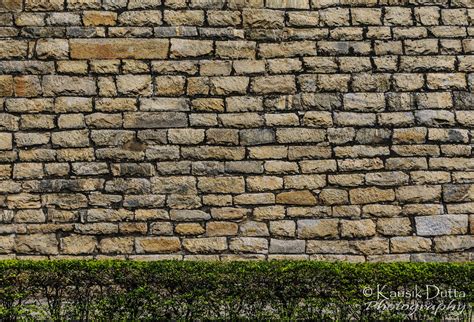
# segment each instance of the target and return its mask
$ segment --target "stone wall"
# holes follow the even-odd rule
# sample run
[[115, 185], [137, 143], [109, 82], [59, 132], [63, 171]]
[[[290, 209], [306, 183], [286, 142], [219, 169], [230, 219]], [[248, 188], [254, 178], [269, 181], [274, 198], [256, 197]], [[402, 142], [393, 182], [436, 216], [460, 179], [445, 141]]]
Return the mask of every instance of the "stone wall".
[[143, 259], [177, 258], [181, 259], [300, 258], [322, 260], [368, 261], [469, 261], [474, 243], [474, 4], [471, 0], [222, 0], [0, 0], [0, 258], [59, 257], [109, 257]]

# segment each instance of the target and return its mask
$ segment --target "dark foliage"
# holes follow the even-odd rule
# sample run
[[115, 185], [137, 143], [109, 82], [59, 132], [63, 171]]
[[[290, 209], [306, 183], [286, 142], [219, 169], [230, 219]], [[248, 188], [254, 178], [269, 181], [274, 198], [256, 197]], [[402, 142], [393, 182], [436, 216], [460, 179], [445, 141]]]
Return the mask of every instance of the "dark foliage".
[[[426, 320], [450, 318], [470, 320], [472, 312], [470, 308], [474, 298], [474, 264], [422, 263], [353, 264], [300, 261], [248, 262], [183, 262], [169, 261], [147, 262], [113, 261], [0, 261], [0, 320], [29, 319], [76, 320], [156, 320], [219, 319], [232, 320], [244, 318], [249, 319], [334, 319], [338, 320], [409, 319]], [[412, 291], [416, 288], [424, 294], [419, 298], [407, 296], [392, 297], [390, 291]], [[430, 300], [425, 295], [426, 285], [433, 285], [445, 292], [455, 289], [458, 294], [445, 297], [434, 287], [430, 287]], [[407, 305], [385, 310], [371, 305], [371, 301]], [[450, 303], [464, 306], [464, 310], [460, 315], [442, 306]], [[388, 302], [376, 292], [378, 285], [383, 295], [390, 297]], [[414, 310], [408, 309], [408, 303], [412, 309], [416, 305], [425, 305]], [[371, 296], [365, 289], [375, 290]]]

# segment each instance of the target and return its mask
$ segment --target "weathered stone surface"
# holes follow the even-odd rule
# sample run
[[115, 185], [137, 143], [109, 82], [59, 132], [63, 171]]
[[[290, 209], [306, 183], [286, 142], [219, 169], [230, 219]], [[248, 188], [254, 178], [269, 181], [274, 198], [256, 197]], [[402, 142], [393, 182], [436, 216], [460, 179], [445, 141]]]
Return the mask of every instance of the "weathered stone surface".
[[259, 207], [254, 209], [253, 216], [254, 216], [256, 220], [264, 220], [269, 219], [271, 220], [280, 219], [284, 218], [285, 214], [285, 208], [282, 206], [270, 206], [266, 207]]
[[241, 219], [245, 217], [249, 212], [247, 209], [243, 208], [238, 208], [225, 207], [221, 208], [214, 208], [211, 210], [211, 214], [214, 220], [215, 219], [227, 220], [232, 219]]
[[8, 59], [23, 58], [26, 56], [27, 52], [27, 42], [16, 40], [1, 40], [0, 43], [0, 59]]
[[0, 128], [3, 132], [4, 130], [9, 131], [17, 131], [19, 126], [19, 117], [15, 116], [11, 114], [4, 113], [0, 113]]
[[263, 238], [247, 237], [240, 237], [238, 238], [232, 238], [229, 243], [229, 249], [234, 252], [253, 253], [268, 253], [268, 243], [267, 239]]
[[309, 240], [307, 243], [307, 252], [311, 254], [313, 253], [322, 254], [342, 254], [346, 253], [351, 254], [355, 254], [358, 252], [350, 246], [349, 241], [345, 240]]
[[192, 221], [203, 220], [207, 220], [211, 218], [211, 215], [206, 212], [199, 210], [171, 210], [170, 214], [170, 218], [173, 220], [178, 221]]
[[24, 254], [38, 254], [53, 255], [58, 254], [58, 242], [54, 234], [32, 234], [28, 235], [20, 235], [16, 236], [15, 241], [15, 249], [17, 253]]
[[265, 29], [279, 28], [283, 27], [284, 19], [283, 12], [271, 10], [265, 10], [247, 9], [243, 11], [243, 20], [244, 26], [254, 28], [267, 28]]
[[241, 193], [245, 191], [244, 184], [244, 179], [241, 177], [217, 177], [213, 178], [207, 177], [209, 178], [198, 178], [198, 187], [201, 191], [206, 192], [229, 193]]
[[110, 234], [117, 233], [118, 231], [118, 227], [116, 224], [110, 223], [95, 223], [91, 224], [76, 224], [75, 227], [75, 231], [76, 231], [82, 234]]
[[96, 85], [94, 79], [90, 77], [73, 77], [65, 76], [49, 75], [43, 77], [43, 91], [46, 96], [67, 95], [79, 95], [90, 96], [96, 94]]
[[391, 248], [391, 252], [396, 253], [424, 252], [431, 250], [431, 245], [432, 243], [430, 239], [422, 237], [412, 236], [407, 237], [397, 237], [391, 238], [390, 242]]
[[315, 220], [297, 220], [298, 228], [298, 238], [306, 239], [326, 237], [333, 237], [331, 238], [337, 237], [339, 233], [338, 228], [339, 221], [334, 219], [319, 219]]
[[232, 236], [237, 235], [239, 227], [236, 223], [223, 221], [211, 221], [213, 222], [208, 222], [206, 226], [206, 234], [211, 237], [214, 236]]
[[240, 76], [234, 76], [232, 77], [215, 77], [211, 78], [210, 88], [211, 94], [218, 95], [243, 94], [246, 93], [249, 82], [249, 78]]
[[99, 247], [101, 253], [108, 254], [125, 254], [129, 253], [133, 250], [134, 244], [134, 237], [108, 237], [100, 240]]
[[174, 39], [171, 42], [170, 55], [172, 58], [189, 57], [195, 57], [204, 56], [212, 53], [213, 49], [213, 45], [212, 41], [196, 40]]
[[12, 252], [15, 248], [15, 242], [14, 235], [7, 235], [5, 236], [0, 236], [0, 253], [3, 254], [7, 254]]
[[117, 89], [119, 93], [124, 95], [131, 96], [139, 95], [148, 96], [152, 94], [152, 81], [150, 76], [146, 75], [121, 75], [117, 77], [116, 83], [117, 85]]
[[122, 13], [118, 16], [118, 20], [119, 24], [123, 25], [142, 26], [152, 26], [161, 25], [162, 21], [161, 20], [161, 11], [155, 10], [142, 10], [138, 11], [126, 11]]
[[117, 18], [117, 14], [115, 12], [105, 11], [86, 11], [85, 13], [84, 11], [83, 21], [85, 26], [114, 26], [116, 23]]
[[73, 131], [66, 131], [56, 132], [52, 134], [51, 140], [53, 144], [63, 147], [85, 147], [89, 145], [89, 131], [85, 130], [75, 130]]
[[353, 243], [355, 249], [365, 255], [378, 255], [386, 253], [388, 253], [389, 249], [389, 243], [387, 239], [379, 238], [371, 238], [373, 239], [363, 240], [358, 240]]
[[376, 231], [376, 225], [372, 220], [368, 219], [362, 220], [341, 220], [341, 237], [369, 237], [375, 235]]
[[390, 236], [400, 236], [409, 235], [412, 231], [411, 222], [409, 218], [382, 218], [377, 220], [377, 231], [383, 235]]
[[136, 238], [136, 248], [138, 253], [171, 253], [176, 252], [180, 250], [181, 246], [179, 238], [175, 237], [145, 237], [141, 238]]
[[93, 236], [81, 235], [71, 235], [61, 239], [61, 251], [66, 254], [76, 255], [81, 254], [91, 254], [95, 252], [98, 245], [97, 238]]
[[0, 6], [0, 12], [8, 12], [21, 11], [21, 10], [23, 7], [23, 1], [15, 0], [4, 0]]
[[87, 221], [92, 222], [109, 222], [120, 221], [132, 218], [133, 214], [129, 211], [124, 209], [114, 210], [116, 209], [92, 209], [87, 212]]
[[11, 150], [13, 146], [12, 143], [12, 134], [8, 133], [0, 133], [0, 150]]
[[276, 133], [278, 143], [290, 143], [313, 142], [321, 142], [324, 140], [325, 134], [324, 130], [319, 129], [299, 128], [290, 128], [286, 129], [285, 128], [281, 129], [278, 129]]
[[16, 213], [14, 218], [14, 222], [21, 223], [41, 223], [46, 221], [46, 217], [42, 209], [26, 209], [24, 210], [20, 210]]
[[183, 127], [187, 126], [187, 119], [185, 113], [173, 112], [140, 112], [136, 113], [125, 113], [124, 118], [124, 128], [162, 128], [173, 127]]
[[461, 185], [443, 185], [443, 199], [447, 202], [459, 202], [474, 201], [474, 185], [463, 184]]
[[397, 199], [403, 202], [421, 202], [434, 201], [438, 200], [441, 196], [441, 186], [404, 186], [406, 187], [401, 187], [397, 189], [396, 194], [397, 192]]
[[310, 191], [306, 190], [303, 190], [299, 191], [295, 191], [283, 192], [281, 193], [276, 196], [276, 202], [280, 204], [301, 205], [313, 205], [317, 203], [317, 201], [313, 194]]
[[70, 45], [71, 57], [74, 59], [159, 59], [166, 58], [168, 51], [169, 44], [168, 40], [160, 39], [135, 39], [74, 39], [70, 41]]
[[216, 41], [216, 55], [221, 58], [228, 59], [241, 59], [246, 58], [251, 59], [255, 58], [256, 52], [256, 43], [249, 41]]
[[253, 177], [248, 177], [247, 180], [247, 186], [250, 192], [251, 191], [259, 191], [257, 192], [272, 190], [282, 189], [283, 187], [283, 179], [279, 177], [273, 176], [257, 176]]
[[2, 75], [4, 76], [0, 76], [0, 96], [4, 97], [8, 96], [12, 96], [13, 94], [14, 87], [13, 86], [13, 77], [9, 75]]
[[259, 94], [265, 94], [278, 93], [289, 94], [294, 93], [296, 89], [295, 80], [294, 76], [268, 76], [266, 77], [258, 77], [254, 79], [251, 85], [252, 92]]
[[149, 192], [151, 187], [150, 181], [146, 179], [138, 178], [116, 178], [118, 179], [113, 179], [106, 182], [105, 189], [106, 192], [115, 192], [117, 193], [122, 192], [128, 194], [141, 194]]
[[375, 202], [393, 201], [395, 198], [395, 192], [391, 189], [382, 189], [374, 187], [370, 188], [362, 188], [354, 189], [350, 191], [350, 199], [352, 203], [356, 204], [377, 203]]
[[294, 221], [288, 220], [281, 220], [279, 221], [271, 221], [270, 224], [270, 231], [273, 236], [286, 237], [294, 237], [296, 233], [296, 225]]
[[163, 193], [192, 194], [197, 192], [196, 187], [196, 180], [194, 177], [184, 176], [183, 177], [177, 176], [171, 177], [155, 177], [151, 179], [152, 188], [153, 192], [162, 194]]
[[468, 232], [468, 215], [441, 215], [439, 216], [420, 216], [415, 218], [417, 235], [424, 236], [451, 235], [464, 234]]
[[44, 204], [53, 205], [57, 206], [63, 209], [72, 209], [83, 208], [87, 206], [87, 199], [85, 195], [81, 194], [67, 194], [59, 193], [57, 194], [52, 194], [44, 195], [42, 199]]
[[173, 26], [190, 25], [202, 25], [204, 18], [204, 12], [199, 10], [181, 11], [177, 11], [166, 10], [164, 13], [164, 21]]
[[378, 185], [383, 186], [395, 186], [399, 185], [408, 184], [409, 176], [402, 172], [396, 171], [392, 171], [394, 172], [372, 173], [366, 174], [365, 179], [368, 184]]
[[155, 222], [157, 223], [152, 223], [150, 226], [150, 233], [153, 235], [173, 235], [174, 231], [173, 226], [170, 222]]
[[30, 179], [34, 178], [41, 179], [43, 176], [43, 165], [40, 163], [20, 163], [15, 165], [13, 168], [13, 178], [16, 179]]
[[183, 247], [188, 251], [194, 253], [199, 253], [218, 252], [226, 250], [228, 248], [227, 241], [225, 237], [208, 237], [210, 238], [205, 238], [183, 239]]
[[443, 236], [434, 238], [435, 247], [434, 247], [436, 251], [444, 252], [453, 251], [461, 251], [471, 249], [474, 245], [474, 239], [472, 235], [466, 235], [462, 236]]
[[282, 42], [278, 44], [261, 44], [259, 47], [259, 56], [263, 58], [269, 58], [288, 57], [308, 55], [313, 55], [316, 49], [314, 42], [308, 41], [302, 41], [300, 42]]
[[36, 45], [36, 52], [39, 59], [64, 59], [68, 58], [69, 50], [69, 44], [67, 40], [59, 39], [39, 39]]
[[303, 240], [288, 240], [276, 239], [272, 239], [271, 238], [270, 243], [269, 253], [284, 254], [293, 254], [304, 253], [305, 251], [305, 241]]

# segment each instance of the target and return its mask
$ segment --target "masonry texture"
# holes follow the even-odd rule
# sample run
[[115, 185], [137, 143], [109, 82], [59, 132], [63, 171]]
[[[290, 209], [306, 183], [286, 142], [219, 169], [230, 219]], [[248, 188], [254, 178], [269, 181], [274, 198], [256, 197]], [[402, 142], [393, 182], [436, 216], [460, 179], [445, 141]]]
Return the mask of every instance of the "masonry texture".
[[76, 257], [150, 259], [278, 259], [285, 258], [356, 261], [471, 261], [474, 239], [474, 0], [0, 0], [0, 258]]

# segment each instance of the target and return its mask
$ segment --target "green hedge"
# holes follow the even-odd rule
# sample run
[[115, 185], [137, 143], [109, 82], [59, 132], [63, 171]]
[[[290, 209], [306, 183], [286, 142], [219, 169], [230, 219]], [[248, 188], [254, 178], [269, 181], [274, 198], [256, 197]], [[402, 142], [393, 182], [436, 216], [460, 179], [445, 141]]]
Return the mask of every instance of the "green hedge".
[[[222, 319], [335, 319], [339, 320], [408, 319], [439, 319], [444, 318], [467, 319], [472, 318], [474, 264], [422, 263], [353, 264], [300, 261], [246, 262], [184, 262], [170, 261], [148, 262], [116, 261], [0, 261], [0, 319], [9, 320], [21, 319], [86, 320], [120, 320], [151, 319], [155, 320]], [[412, 292], [418, 290], [422, 297], [414, 298], [401, 291]], [[428, 287], [430, 300], [425, 296], [426, 285], [434, 285]], [[442, 296], [434, 286], [445, 292]]]

